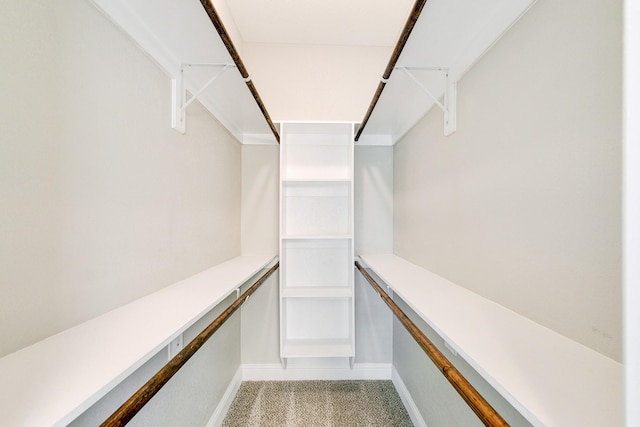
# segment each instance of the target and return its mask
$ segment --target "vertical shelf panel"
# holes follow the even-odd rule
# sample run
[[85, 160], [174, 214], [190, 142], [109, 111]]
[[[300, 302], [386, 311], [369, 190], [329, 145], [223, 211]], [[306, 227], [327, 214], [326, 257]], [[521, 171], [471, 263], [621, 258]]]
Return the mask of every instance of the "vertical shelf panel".
[[353, 123], [282, 123], [280, 210], [280, 256], [281, 262], [280, 289], [280, 325], [281, 357], [283, 361], [292, 357], [354, 357], [355, 344], [353, 274]]

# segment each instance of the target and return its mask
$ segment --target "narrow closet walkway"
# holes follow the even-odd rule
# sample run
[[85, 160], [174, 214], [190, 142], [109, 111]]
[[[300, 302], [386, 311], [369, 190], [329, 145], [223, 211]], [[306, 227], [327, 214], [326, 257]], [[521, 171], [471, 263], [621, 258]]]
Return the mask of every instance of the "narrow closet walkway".
[[243, 382], [223, 423], [223, 427], [256, 426], [266, 427], [285, 426], [289, 427], [334, 426], [370, 426], [375, 427], [398, 426], [413, 426], [412, 422], [391, 381], [253, 381]]

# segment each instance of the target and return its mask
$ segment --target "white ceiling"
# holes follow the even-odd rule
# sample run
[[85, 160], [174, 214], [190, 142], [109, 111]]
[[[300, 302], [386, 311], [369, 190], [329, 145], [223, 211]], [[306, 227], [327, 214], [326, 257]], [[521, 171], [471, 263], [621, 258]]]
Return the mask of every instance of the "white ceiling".
[[244, 43], [271, 43], [339, 45], [394, 46], [411, 9], [414, 0], [225, 0]]

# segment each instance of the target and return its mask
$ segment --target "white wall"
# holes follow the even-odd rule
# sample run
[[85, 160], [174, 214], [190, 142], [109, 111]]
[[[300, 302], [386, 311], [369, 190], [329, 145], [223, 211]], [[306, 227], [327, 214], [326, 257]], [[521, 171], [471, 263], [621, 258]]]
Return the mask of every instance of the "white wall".
[[[354, 173], [355, 254], [376, 253], [390, 253], [393, 248], [393, 147], [360, 146], [356, 145], [354, 155], [355, 160]], [[355, 276], [356, 335], [356, 362], [361, 363], [392, 363], [392, 327], [393, 315], [376, 292], [371, 287], [357, 270]]]
[[[0, 357], [240, 254], [240, 146], [221, 125], [197, 103], [189, 107], [189, 128], [184, 136], [170, 129], [170, 82], [163, 71], [86, 0], [8, 2], [0, 15], [0, 55], [4, 61], [0, 74]], [[207, 420], [240, 363], [239, 319], [234, 320], [215, 338], [219, 345], [203, 349], [147, 408], [142, 419], [163, 421], [174, 426], [171, 415], [200, 425]], [[80, 424], [95, 424], [167, 360], [162, 352], [81, 417]], [[178, 401], [187, 414], [166, 404]], [[187, 340], [195, 334], [194, 327], [184, 335]]]
[[638, 220], [640, 213], [640, 144], [640, 84], [637, 77], [640, 73], [640, 58], [637, 54], [640, 50], [640, 3], [630, 0], [625, 0], [624, 5], [624, 148], [624, 300], [624, 327], [625, 399], [625, 422], [628, 427], [640, 425], [640, 407], [637, 403], [640, 399], [640, 310], [640, 265], [637, 261], [640, 257], [640, 226]]
[[[280, 145], [242, 145], [242, 207], [241, 211], [242, 253], [246, 255], [278, 254], [279, 224], [279, 161]], [[279, 270], [261, 286], [241, 308], [242, 318], [241, 329], [242, 364], [279, 364]]]
[[395, 213], [394, 222], [395, 253], [619, 361], [621, 357], [621, 1], [539, 0], [525, 17], [458, 83], [458, 131], [449, 137], [443, 137], [441, 112], [433, 110], [395, 147]]
[[15, 3], [4, 5], [0, 20], [2, 57], [12, 60], [0, 69], [0, 124], [2, 139], [0, 146], [0, 235], [0, 314], [0, 355], [10, 352], [231, 258], [240, 253], [240, 147], [216, 120], [198, 106], [189, 109], [190, 128], [184, 137], [170, 128], [170, 79], [91, 5], [81, 0], [67, 0], [59, 2]]
[[274, 121], [362, 121], [391, 53], [391, 47], [374, 47], [244, 43], [243, 58], [258, 90]]

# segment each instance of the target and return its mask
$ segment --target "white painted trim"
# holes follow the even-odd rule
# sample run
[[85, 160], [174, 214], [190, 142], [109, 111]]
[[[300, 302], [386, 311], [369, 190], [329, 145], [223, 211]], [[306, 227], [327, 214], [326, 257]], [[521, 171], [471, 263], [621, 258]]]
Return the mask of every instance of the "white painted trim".
[[638, 221], [640, 214], [640, 171], [637, 166], [640, 162], [640, 124], [637, 119], [640, 112], [640, 84], [637, 77], [640, 72], [640, 59], [638, 55], [640, 48], [640, 2], [633, 0], [624, 0], [624, 66], [623, 89], [624, 96], [623, 117], [623, 258], [624, 359], [625, 425], [629, 427], [640, 425], [640, 354], [640, 313], [637, 309], [640, 305], [640, 266], [638, 262], [640, 255], [640, 225]]
[[396, 369], [392, 365], [392, 377], [391, 379], [411, 419], [415, 427], [428, 427], [422, 416], [416, 404], [399, 374]]
[[353, 369], [349, 368], [349, 358], [338, 358], [336, 359], [329, 359], [320, 364], [316, 363], [318, 359], [290, 359], [287, 368], [283, 368], [280, 363], [266, 364], [242, 364], [242, 381], [285, 381], [308, 380], [391, 380], [391, 363], [355, 363]]
[[211, 417], [205, 427], [217, 427], [221, 425], [242, 383], [242, 367], [239, 367], [227, 388], [223, 396]]

